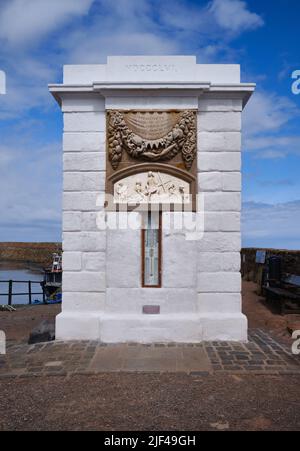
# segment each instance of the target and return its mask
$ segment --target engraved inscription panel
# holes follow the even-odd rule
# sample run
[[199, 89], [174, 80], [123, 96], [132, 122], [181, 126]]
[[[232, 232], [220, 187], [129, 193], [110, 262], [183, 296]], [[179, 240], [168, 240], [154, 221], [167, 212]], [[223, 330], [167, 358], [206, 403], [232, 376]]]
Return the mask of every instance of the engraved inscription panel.
[[124, 119], [129, 128], [135, 133], [139, 136], [148, 140], [154, 140], [162, 138], [170, 132], [179, 120], [179, 113], [159, 112], [129, 112], [124, 114]]

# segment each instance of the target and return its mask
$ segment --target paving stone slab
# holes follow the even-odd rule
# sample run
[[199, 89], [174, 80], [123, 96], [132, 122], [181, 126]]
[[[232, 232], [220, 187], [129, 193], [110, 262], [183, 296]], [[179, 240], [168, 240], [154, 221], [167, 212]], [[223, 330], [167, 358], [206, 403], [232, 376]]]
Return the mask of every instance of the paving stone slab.
[[77, 342], [60, 342], [31, 345], [25, 343], [9, 344], [6, 356], [1, 356], [0, 365], [0, 378], [15, 377], [33, 377], [54, 375], [69, 376], [73, 374], [95, 374], [118, 371], [129, 372], [173, 372], [188, 373], [200, 376], [217, 372], [243, 374], [247, 373], [275, 375], [282, 374], [300, 374], [300, 356], [293, 356], [290, 349], [280, 343], [269, 334], [261, 330], [250, 330], [248, 343], [212, 342], [206, 342], [195, 344], [158, 343], [154, 345], [130, 343], [109, 345], [93, 341]]

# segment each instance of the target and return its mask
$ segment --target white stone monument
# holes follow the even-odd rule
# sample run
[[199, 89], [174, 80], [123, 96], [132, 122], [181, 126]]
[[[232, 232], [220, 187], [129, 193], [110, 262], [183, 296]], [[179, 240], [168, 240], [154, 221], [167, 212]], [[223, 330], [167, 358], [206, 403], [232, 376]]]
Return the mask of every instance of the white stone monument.
[[[62, 313], [56, 318], [56, 338], [64, 340], [98, 340], [104, 342], [198, 342], [212, 340], [247, 341], [247, 318], [241, 313], [240, 234], [241, 188], [241, 113], [255, 88], [254, 84], [240, 83], [240, 65], [198, 65], [194, 56], [140, 56], [135, 57], [109, 57], [105, 65], [65, 65], [63, 84], [49, 85], [50, 90], [60, 105], [64, 115], [63, 282], [63, 296]], [[184, 221], [183, 226], [165, 227], [170, 222], [186, 215], [200, 218], [200, 229], [192, 231]], [[131, 227], [123, 225], [128, 207]], [[175, 209], [187, 207], [194, 212], [182, 214]], [[152, 218], [147, 211], [152, 206], [157, 207]], [[115, 217], [120, 227], [113, 226]]]

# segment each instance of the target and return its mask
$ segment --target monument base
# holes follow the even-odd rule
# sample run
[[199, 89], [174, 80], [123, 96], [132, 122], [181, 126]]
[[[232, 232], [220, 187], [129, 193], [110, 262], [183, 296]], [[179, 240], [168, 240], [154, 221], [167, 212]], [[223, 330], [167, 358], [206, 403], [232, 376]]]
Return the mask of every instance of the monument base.
[[233, 314], [172, 314], [164, 315], [110, 314], [95, 312], [83, 313], [62, 313], [56, 317], [56, 340], [94, 340], [105, 343], [124, 343], [128, 342], [143, 343], [198, 343], [204, 341], [226, 341], [247, 342], [247, 317], [241, 313]]

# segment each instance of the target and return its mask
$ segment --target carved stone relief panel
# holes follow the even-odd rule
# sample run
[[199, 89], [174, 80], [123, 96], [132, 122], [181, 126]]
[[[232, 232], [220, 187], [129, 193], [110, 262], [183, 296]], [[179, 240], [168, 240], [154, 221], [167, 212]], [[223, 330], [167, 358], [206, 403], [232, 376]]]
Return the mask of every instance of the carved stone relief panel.
[[138, 160], [141, 162], [164, 162], [173, 160], [175, 157], [177, 166], [190, 172], [197, 153], [196, 112], [189, 110], [182, 111], [108, 111], [107, 116], [107, 136], [108, 158], [110, 164], [113, 170], [119, 170], [121, 162], [126, 165], [133, 164], [134, 160]]
[[157, 171], [147, 171], [136, 174], [130, 175], [119, 180], [114, 185], [114, 202], [120, 204], [124, 203], [129, 204], [161, 203], [176, 204], [188, 203], [190, 200], [190, 184], [187, 182], [173, 175]]

